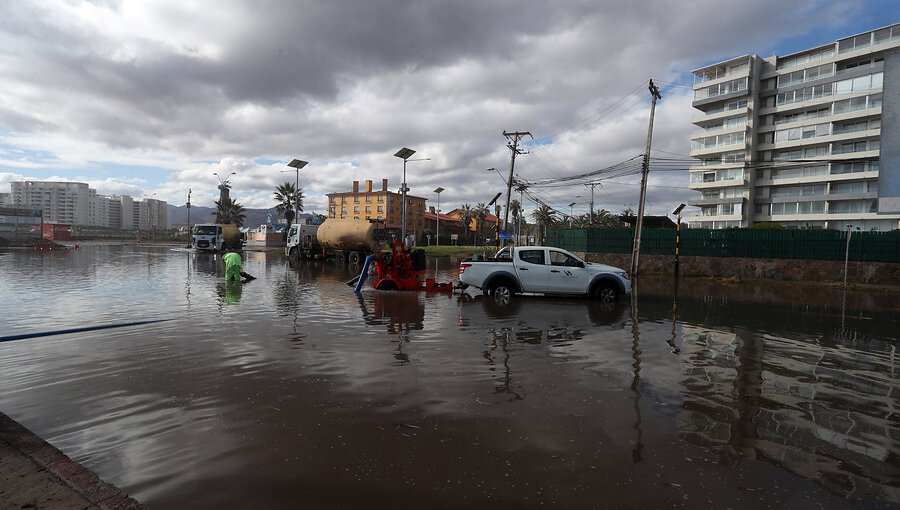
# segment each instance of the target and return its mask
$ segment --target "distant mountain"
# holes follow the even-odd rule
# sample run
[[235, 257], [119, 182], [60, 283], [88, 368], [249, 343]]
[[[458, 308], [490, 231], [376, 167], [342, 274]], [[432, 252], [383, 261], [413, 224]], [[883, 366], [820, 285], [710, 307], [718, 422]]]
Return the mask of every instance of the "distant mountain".
[[[267, 222], [267, 214], [271, 213], [273, 217], [272, 221], [277, 222], [278, 218], [272, 209], [246, 209], [244, 226], [255, 228]], [[190, 212], [190, 220], [192, 224], [205, 223], [211, 223], [215, 221], [214, 213], [215, 209], [210, 207], [206, 207], [192, 206]], [[172, 227], [175, 228], [186, 225], [188, 220], [187, 206], [174, 206], [169, 203], [169, 216]], [[312, 216], [307, 213], [300, 213], [300, 218]]]

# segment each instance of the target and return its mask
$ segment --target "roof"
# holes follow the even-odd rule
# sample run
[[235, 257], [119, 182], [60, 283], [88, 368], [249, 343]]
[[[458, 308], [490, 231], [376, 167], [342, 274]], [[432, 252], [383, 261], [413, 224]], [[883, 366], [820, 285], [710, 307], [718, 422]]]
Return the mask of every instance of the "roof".
[[[442, 215], [442, 217], [446, 216], [450, 216], [459, 221], [459, 217], [461, 217], [461, 209], [457, 208], [451, 211], [446, 215]], [[492, 214], [488, 213], [484, 215], [485, 221], [492, 222], [497, 222], [499, 218]], [[473, 215], [473, 219], [478, 220], [478, 215], [474, 216]]]
[[[649, 216], [645, 215], [643, 218], [643, 228], [654, 229], [672, 229], [676, 228], [677, 224], [667, 216]], [[633, 226], [636, 222], [636, 216], [627, 216], [622, 217], [622, 221]]]
[[461, 220], [457, 217], [446, 214], [437, 214], [426, 210], [423, 216], [428, 219], [435, 219], [439, 216], [441, 221], [454, 221], [458, 222]]

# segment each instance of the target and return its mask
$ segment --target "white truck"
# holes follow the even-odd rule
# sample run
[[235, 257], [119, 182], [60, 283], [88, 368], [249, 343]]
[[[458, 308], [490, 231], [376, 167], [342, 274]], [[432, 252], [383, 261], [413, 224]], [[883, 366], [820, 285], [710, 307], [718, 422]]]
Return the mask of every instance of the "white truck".
[[604, 301], [614, 301], [631, 295], [631, 283], [628, 273], [622, 269], [606, 265], [589, 263], [567, 251], [559, 248], [535, 246], [505, 247], [492, 259], [471, 258], [461, 261], [459, 279], [462, 286], [473, 286], [492, 296], [499, 302], [508, 302], [512, 294], [520, 293], [584, 296]]
[[297, 260], [301, 258], [310, 259], [318, 258], [322, 256], [322, 250], [317, 239], [317, 232], [320, 225], [306, 223], [298, 224], [292, 224], [288, 232], [286, 244], [286, 254], [293, 260]]
[[236, 249], [240, 249], [242, 245], [240, 232], [237, 226], [233, 224], [195, 224], [192, 231], [192, 247], [198, 251], [221, 251], [227, 248]]

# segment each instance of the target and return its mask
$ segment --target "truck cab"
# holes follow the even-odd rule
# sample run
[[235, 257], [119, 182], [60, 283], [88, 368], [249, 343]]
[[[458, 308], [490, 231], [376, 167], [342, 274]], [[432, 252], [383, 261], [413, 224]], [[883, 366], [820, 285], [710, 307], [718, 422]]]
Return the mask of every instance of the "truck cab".
[[192, 237], [192, 246], [195, 250], [206, 251], [219, 251], [223, 249], [225, 244], [224, 233], [221, 225], [217, 224], [197, 224], [193, 226]]
[[305, 223], [303, 224], [292, 224], [288, 232], [286, 244], [286, 254], [293, 259], [306, 258], [316, 258], [320, 256], [322, 251], [317, 239], [317, 232], [320, 225]]

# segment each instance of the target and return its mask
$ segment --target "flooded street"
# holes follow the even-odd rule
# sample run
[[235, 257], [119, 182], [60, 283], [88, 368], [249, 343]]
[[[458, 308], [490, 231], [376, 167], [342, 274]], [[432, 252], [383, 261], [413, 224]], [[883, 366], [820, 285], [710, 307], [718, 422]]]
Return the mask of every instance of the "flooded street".
[[[354, 273], [329, 261], [290, 266], [279, 253], [245, 253], [244, 270], [259, 279], [246, 284], [226, 284], [217, 257], [162, 247], [88, 246], [65, 252], [0, 251], [0, 336], [138, 321], [165, 320], [157, 323], [0, 342], [0, 410], [151, 508], [518, 508], [529, 507], [894, 508], [900, 504], [900, 379], [897, 350], [900, 304], [896, 294], [871, 294], [813, 287], [728, 285], [682, 280], [676, 301], [670, 281], [641, 281], [639, 300], [611, 306], [580, 299], [518, 298], [504, 308], [478, 296], [365, 290], [358, 296], [345, 283]], [[444, 258], [427, 261], [440, 281], [456, 280], [457, 262]]]

